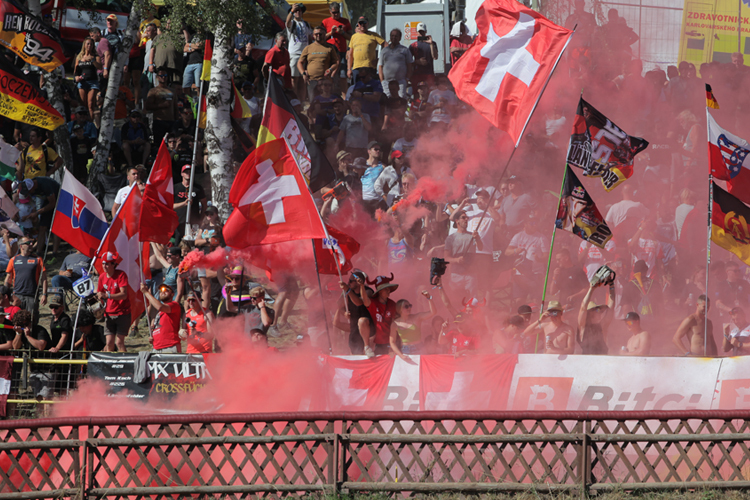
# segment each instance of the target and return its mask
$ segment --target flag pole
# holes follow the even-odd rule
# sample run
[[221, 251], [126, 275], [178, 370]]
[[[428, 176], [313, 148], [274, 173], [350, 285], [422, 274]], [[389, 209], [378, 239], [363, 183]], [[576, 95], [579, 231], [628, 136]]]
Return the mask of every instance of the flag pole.
[[[315, 249], [315, 244], [314, 239], [311, 239], [313, 254], [315, 265], [318, 285], [321, 302], [321, 305], [323, 309], [324, 322], [328, 341], [329, 355], [332, 355], [332, 342], [329, 327], [322, 286], [320, 278], [319, 268], [317, 256]], [[336, 255], [334, 255], [334, 259], [336, 260], [338, 269], [338, 260]], [[341, 276], [340, 268], [339, 270], [339, 276]]]
[[[708, 322], [709, 298], [709, 275], [711, 256], [712, 217], [713, 193], [713, 177], [711, 169], [709, 165], [708, 188], [707, 226], [707, 243], [706, 266], [706, 280], [705, 295], [706, 299], [704, 319], [704, 358], [707, 354]], [[706, 107], [707, 119], [707, 124], [708, 144], [710, 144], [710, 123], [709, 118], [710, 112], [708, 106]], [[709, 159], [711, 155], [710, 146], [709, 148]]]
[[[145, 283], [145, 277], [143, 271], [142, 261], [143, 247], [143, 242], [139, 242], [138, 263], [140, 279], [141, 283]], [[149, 333], [149, 337], [152, 338], [153, 334], [151, 325], [148, 313], [148, 304], [146, 304], [146, 300], [143, 296], [144, 304], [146, 307], [144, 313], [146, 317], [147, 325]], [[143, 295], [139, 288], [137, 293], [141, 293]], [[132, 326], [132, 320], [131, 323]]]
[[191, 216], [192, 196], [195, 172], [195, 166], [198, 144], [198, 135], [200, 128], [200, 124], [203, 89], [203, 81], [200, 81], [198, 102], [197, 107], [196, 127], [194, 137], [194, 145], [191, 162], [191, 171], [188, 191], [187, 195], [188, 199], [186, 219], [185, 234], [192, 234], [191, 223], [190, 225]]
[[[48, 232], [46, 236], [46, 242], [44, 254], [42, 260], [42, 266], [44, 266], [49, 246], [49, 242], [53, 235], [52, 230], [54, 223], [59, 203], [60, 197], [59, 190], [56, 196], [56, 201], [52, 219]], [[38, 298], [38, 294], [43, 274], [40, 272], [40, 278], [37, 282], [35, 291], [34, 302], [36, 304]], [[34, 310], [32, 310], [32, 323], [36, 325], [36, 319], [38, 319], [34, 317]], [[63, 173], [60, 185], [61, 185], [67, 170], [63, 166]], [[36, 306], [34, 309], [38, 309]]]

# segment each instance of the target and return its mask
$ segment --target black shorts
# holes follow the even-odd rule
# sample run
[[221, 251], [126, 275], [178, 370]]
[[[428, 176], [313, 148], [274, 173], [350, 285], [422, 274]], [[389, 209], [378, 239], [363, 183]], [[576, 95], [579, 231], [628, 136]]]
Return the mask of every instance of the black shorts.
[[40, 215], [39, 220], [39, 226], [42, 227], [50, 228], [51, 227], [54, 211], [48, 211]]
[[136, 57], [131, 57], [129, 60], [128, 67], [130, 71], [136, 71], [140, 72], [144, 69], [144, 65], [145, 55], [140, 55]]

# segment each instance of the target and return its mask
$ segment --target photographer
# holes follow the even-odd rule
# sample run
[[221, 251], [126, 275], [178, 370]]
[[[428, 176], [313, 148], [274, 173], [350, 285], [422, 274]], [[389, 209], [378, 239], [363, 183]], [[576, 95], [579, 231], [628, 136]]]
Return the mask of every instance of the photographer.
[[457, 287], [459, 291], [463, 289], [467, 291], [469, 296], [473, 296], [476, 289], [477, 281], [471, 270], [472, 259], [477, 250], [483, 250], [483, 243], [477, 232], [469, 233], [467, 228], [469, 219], [467, 213], [462, 211], [454, 218], [457, 231], [446, 238], [445, 245], [445, 260], [452, 265], [448, 281], [453, 285]]
[[[367, 275], [361, 270], [355, 269], [352, 272], [347, 283], [340, 282], [340, 286], [345, 293], [347, 304], [344, 315], [348, 317], [349, 323], [349, 347], [352, 355], [363, 355], [365, 345], [369, 345], [370, 332], [372, 328], [372, 319], [369, 312], [362, 299], [362, 288], [364, 288], [364, 293], [371, 297], [375, 292], [369, 287], [365, 286]], [[334, 319], [335, 324], [340, 317], [341, 312], [345, 310], [343, 304], [340, 304]]]

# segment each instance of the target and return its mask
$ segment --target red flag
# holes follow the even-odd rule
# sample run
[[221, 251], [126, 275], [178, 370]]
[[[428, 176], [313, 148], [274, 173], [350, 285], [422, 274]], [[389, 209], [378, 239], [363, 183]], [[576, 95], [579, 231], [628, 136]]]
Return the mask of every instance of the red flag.
[[6, 417], [6, 405], [8, 396], [10, 392], [12, 363], [13, 363], [13, 357], [0, 357], [0, 417]]
[[517, 354], [505, 354], [503, 355], [479, 355], [456, 357], [449, 355], [422, 356], [420, 360], [419, 393], [421, 410], [446, 410], [458, 408], [469, 410], [506, 410], [509, 392], [518, 358]]
[[538, 13], [525, 7], [517, 0], [486, 0], [477, 11], [476, 20], [479, 35], [472, 46], [457, 62], [450, 71], [449, 76], [459, 98], [472, 106], [495, 126], [506, 131], [518, 145], [523, 128], [528, 120], [548, 78], [573, 32], [556, 25]]
[[750, 144], [743, 139], [721, 128], [707, 109], [708, 127], [708, 143], [710, 171], [716, 179], [727, 181], [728, 192], [745, 203], [750, 204]]
[[237, 248], [303, 239], [325, 238], [325, 232], [319, 215], [306, 183], [289, 150], [284, 139], [278, 139], [259, 146], [244, 162], [235, 179], [230, 192], [229, 201], [235, 209], [227, 221], [223, 232], [226, 245]]
[[167, 244], [178, 225], [178, 217], [174, 209], [174, 191], [172, 179], [172, 165], [169, 151], [164, 140], [159, 149], [144, 191], [139, 220], [140, 230], [140, 241]]
[[326, 356], [321, 358], [324, 362], [324, 379], [328, 388], [323, 409], [340, 411], [353, 410], [373, 411], [382, 409], [386, 393], [393, 368], [395, 358], [391, 356], [380, 356], [366, 360], [351, 360]]
[[[352, 237], [338, 230], [326, 225], [330, 238], [317, 239], [313, 240], [318, 264], [318, 272], [321, 274], [328, 274], [337, 275], [340, 267], [341, 273], [345, 273], [353, 268], [351, 258], [359, 252], [360, 244]], [[336, 259], [339, 261], [337, 266]]]
[[139, 217], [141, 212], [142, 198], [141, 192], [136, 186], [131, 191], [113, 221], [99, 251], [95, 265], [100, 276], [104, 273], [100, 257], [107, 252], [117, 253], [120, 259], [116, 267], [127, 275], [129, 287], [128, 295], [131, 306], [131, 318], [135, 319], [145, 311], [145, 304], [140, 290], [141, 274], [139, 266], [139, 257], [142, 265], [145, 278], [150, 278], [149, 257], [149, 243], [143, 244], [143, 250], [139, 256]]

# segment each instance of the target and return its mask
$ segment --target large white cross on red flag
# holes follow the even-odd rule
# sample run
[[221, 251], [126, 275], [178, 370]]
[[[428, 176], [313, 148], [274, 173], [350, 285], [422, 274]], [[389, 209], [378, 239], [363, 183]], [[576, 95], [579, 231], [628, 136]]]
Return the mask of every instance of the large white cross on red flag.
[[448, 75], [459, 98], [470, 105], [497, 127], [506, 131], [517, 145], [545, 84], [561, 55], [573, 31], [556, 25], [538, 13], [525, 7], [516, 0], [485, 0], [477, 12], [476, 21], [479, 34], [471, 48], [458, 60]]
[[243, 163], [233, 183], [229, 197], [230, 204], [235, 208], [224, 227], [223, 234], [226, 244], [234, 248], [245, 248], [249, 246], [269, 244], [301, 239], [314, 239], [326, 237], [325, 230], [307, 185], [284, 139], [279, 139], [261, 144]]

